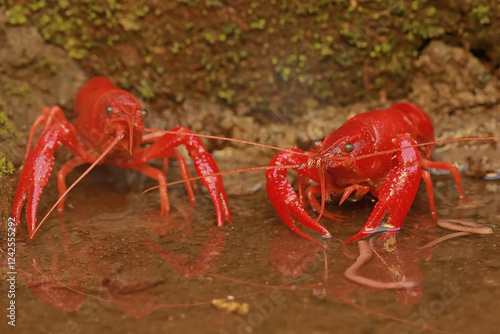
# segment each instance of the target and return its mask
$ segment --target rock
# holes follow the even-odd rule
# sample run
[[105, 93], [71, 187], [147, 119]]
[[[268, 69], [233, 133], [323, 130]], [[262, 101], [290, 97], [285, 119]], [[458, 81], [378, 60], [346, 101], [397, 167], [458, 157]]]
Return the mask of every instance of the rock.
[[43, 38], [40, 35], [35, 27], [22, 26], [20, 27], [10, 27], [4, 30], [7, 42], [0, 52], [4, 54], [0, 56], [8, 63], [15, 67], [24, 66], [31, 63], [36, 59], [40, 57], [40, 54], [45, 47]]
[[444, 112], [451, 109], [466, 108], [487, 104], [493, 105], [498, 103], [498, 82], [481, 62], [469, 52], [461, 48], [449, 46], [440, 41], [432, 41], [422, 52], [415, 64], [417, 70], [413, 77], [412, 84], [412, 92], [409, 96], [410, 100], [423, 107], [430, 106], [433, 111]]

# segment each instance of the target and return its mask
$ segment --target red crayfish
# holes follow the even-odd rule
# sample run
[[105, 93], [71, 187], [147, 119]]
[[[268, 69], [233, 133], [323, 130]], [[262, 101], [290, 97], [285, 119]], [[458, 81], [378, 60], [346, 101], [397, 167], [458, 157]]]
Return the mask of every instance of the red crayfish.
[[[350, 196], [361, 197], [369, 192], [379, 199], [365, 226], [347, 242], [352, 242], [376, 231], [381, 223], [388, 230], [384, 240], [395, 234], [401, 227], [417, 192], [421, 178], [425, 181], [432, 216], [436, 218], [433, 195], [433, 190], [429, 172], [422, 168], [446, 169], [453, 173], [460, 197], [464, 197], [458, 169], [451, 163], [430, 161], [434, 143], [434, 130], [430, 117], [422, 110], [412, 103], [400, 103], [384, 110], [375, 110], [364, 113], [350, 119], [307, 153], [295, 148], [280, 152], [272, 159], [270, 166], [275, 167], [266, 172], [268, 196], [280, 219], [286, 223], [294, 233], [312, 241], [312, 238], [297, 227], [296, 219], [305, 226], [326, 236], [332, 237], [328, 230], [308, 215], [303, 206], [308, 201], [314, 210], [327, 217], [334, 219], [339, 218], [324, 209], [325, 202], [329, 195], [342, 195], [340, 205]], [[298, 181], [299, 189], [298, 196], [287, 179], [287, 169], [278, 166], [293, 168], [299, 175]], [[304, 189], [308, 179], [320, 183]], [[321, 205], [316, 198], [317, 194], [321, 195]]]
[[[138, 171], [158, 181], [160, 190], [161, 214], [166, 216], [169, 211], [169, 203], [167, 195], [167, 185], [164, 172], [146, 164], [149, 160], [163, 158], [165, 169], [169, 156], [178, 159], [182, 178], [188, 180], [191, 176], [183, 156], [176, 150], [177, 146], [184, 144], [193, 160], [196, 173], [201, 176], [201, 182], [208, 190], [216, 209], [218, 226], [222, 226], [224, 220], [231, 222], [231, 218], [224, 186], [221, 178], [217, 166], [211, 155], [206, 150], [200, 139], [187, 128], [178, 126], [166, 133], [160, 133], [144, 127], [144, 121], [148, 115], [148, 111], [141, 108], [139, 101], [129, 92], [119, 89], [105, 77], [96, 77], [87, 82], [78, 94], [75, 103], [73, 124], [67, 120], [59, 106], [45, 107], [30, 129], [29, 141], [25, 157], [26, 161], [22, 170], [15, 197], [12, 216], [15, 222], [15, 228], [19, 224], [21, 211], [26, 200], [28, 201], [26, 211], [30, 240], [40, 225], [36, 227], [36, 213], [41, 194], [48, 181], [53, 168], [55, 152], [61, 144], [71, 151], [75, 156], [65, 163], [57, 173], [57, 180], [60, 197], [56, 205], [60, 215], [63, 210], [63, 200], [66, 193], [97, 164], [107, 164]], [[66, 175], [76, 167], [87, 163], [93, 165], [67, 190], [65, 182]], [[191, 203], [194, 204], [193, 184], [186, 181], [186, 186]], [[44, 128], [31, 152], [30, 150], [32, 141], [39, 127]], [[154, 133], [142, 134], [149, 131]]]

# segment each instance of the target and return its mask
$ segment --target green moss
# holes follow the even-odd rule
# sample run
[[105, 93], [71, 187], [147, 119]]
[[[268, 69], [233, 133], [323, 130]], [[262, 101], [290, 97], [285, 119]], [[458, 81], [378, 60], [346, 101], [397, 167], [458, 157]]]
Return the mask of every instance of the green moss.
[[411, 41], [417, 37], [423, 39], [434, 39], [439, 37], [443, 35], [445, 31], [444, 28], [425, 18], [424, 20], [409, 22], [405, 25], [404, 29], [407, 33], [407, 39]]
[[143, 5], [140, 3], [134, 3], [133, 8], [132, 10], [135, 16], [138, 17], [142, 18], [146, 16], [150, 9], [149, 6], [145, 5]]
[[208, 7], [219, 8], [223, 7], [224, 3], [218, 0], [205, 0], [205, 5]]
[[332, 48], [328, 45], [322, 44], [318, 44], [321, 46], [319, 47], [320, 51], [321, 59], [327, 58], [328, 57], [334, 55], [334, 52]]
[[[7, 117], [4, 112], [0, 112], [0, 135], [10, 134], [14, 132], [14, 127]], [[0, 110], [2, 107], [2, 105], [0, 105]]]
[[1, 155], [0, 156], [0, 178], [6, 175], [12, 175], [14, 171], [14, 166], [11, 162], [7, 161], [7, 159]]
[[143, 79], [140, 81], [140, 85], [137, 88], [140, 93], [142, 98], [147, 99], [153, 99], [155, 96], [155, 86], [153, 82]]
[[[335, 58], [336, 62], [342, 66], [343, 67], [349, 67], [352, 63], [352, 50], [351, 52], [347, 51], [341, 51]], [[330, 49], [332, 54], [333, 54], [333, 50]]]
[[380, 89], [380, 88], [384, 87], [386, 83], [386, 79], [381, 77], [377, 77], [375, 80], [375, 86]]
[[371, 52], [370, 50], [370, 55], [372, 58], [376, 58], [382, 55], [382, 54], [386, 54], [390, 53], [393, 47], [392, 43], [384, 42], [383, 43], [375, 45], [373, 50]]
[[427, 15], [430, 16], [434, 16], [432, 15], [436, 14], [437, 11], [435, 7], [433, 6], [426, 8], [426, 10], [425, 10]]
[[108, 0], [104, 2], [95, 2], [91, 0], [79, 0], [77, 4], [64, 0], [48, 2], [44, 0], [28, 0], [23, 6], [19, 5], [12, 6], [6, 11], [8, 22], [13, 25], [27, 24], [36, 26], [44, 39], [65, 48], [70, 56], [76, 59], [85, 59], [91, 49], [103, 45], [111, 46], [117, 42], [124, 39], [129, 31], [139, 31], [142, 27], [140, 20], [149, 12], [149, 7], [137, 4], [132, 5], [127, 11], [123, 11], [124, 0]]
[[225, 102], [229, 104], [233, 104], [234, 100], [235, 92], [234, 90], [224, 90], [226, 91], [221, 91], [218, 93], [218, 97], [225, 101]]
[[[259, 110], [268, 109], [264, 104], [270, 101], [284, 101], [291, 95], [300, 109], [300, 99], [313, 97], [326, 102], [342, 103], [370, 97], [378, 98], [377, 89], [385, 89], [393, 99], [405, 93], [405, 77], [411, 73], [414, 60], [427, 40], [445, 38], [451, 44], [470, 45], [475, 48], [484, 46], [494, 66], [500, 65], [497, 13], [500, 7], [489, 0], [475, 0], [454, 6], [429, 0], [358, 1], [358, 5], [350, 7], [350, 0], [307, 0], [303, 1], [277, 0], [265, 1], [175, 0], [167, 8], [158, 2], [131, 2], [123, 0], [83, 0], [67, 1], [26, 0], [21, 7], [12, 0], [0, 0], [0, 5], [5, 6], [8, 22], [12, 25], [34, 25], [47, 41], [62, 48], [86, 69], [99, 69], [105, 75], [120, 76], [121, 87], [138, 90], [141, 96], [151, 99], [169, 90], [168, 99], [178, 101], [177, 96], [219, 100], [231, 105], [242, 103]], [[361, 70], [365, 64], [376, 69], [380, 73], [372, 78], [375, 89], [366, 88]], [[138, 51], [131, 62], [116, 46], [130, 44]], [[41, 61], [36, 67], [53, 72], [58, 71], [48, 62]], [[16, 87], [8, 87], [13, 94], [23, 95], [23, 91], [14, 92]]]
[[344, 39], [346, 42], [352, 45], [362, 49], [367, 47], [368, 44], [366, 40], [364, 40], [364, 36], [361, 29], [355, 26], [351, 26], [345, 25], [340, 32], [340, 34]]
[[17, 80], [12, 79], [4, 83], [3, 87], [4, 93], [8, 96], [17, 96], [22, 98], [25, 103], [29, 104], [31, 101], [32, 93], [31, 89], [27, 83]]
[[490, 25], [492, 22], [492, 14], [489, 7], [485, 5], [483, 5], [479, 3], [475, 3], [472, 12], [476, 20], [482, 25]]
[[179, 53], [184, 47], [184, 44], [182, 43], [174, 42], [171, 48], [171, 52], [175, 54]]
[[203, 32], [203, 37], [205, 40], [207, 42], [212, 45], [213, 44], [217, 41], [217, 36], [215, 32], [211, 30], [207, 30]]
[[[7, 135], [14, 134], [14, 127], [5, 114], [2, 110], [4, 106], [0, 100], [0, 137]], [[0, 178], [5, 175], [9, 175], [13, 174], [14, 170], [14, 165], [10, 162], [0, 153]], [[2, 138], [0, 141], [4, 139]]]
[[199, 2], [199, 0], [177, 0], [178, 3], [190, 6], [194, 6], [198, 4]]
[[30, 14], [30, 10], [24, 6], [20, 5], [15, 5], [7, 11], [6, 15], [7, 13], [8, 22], [13, 25], [20, 25], [24, 24], [28, 22], [28, 18], [26, 17]]
[[314, 84], [313, 89], [313, 94], [318, 100], [323, 101], [333, 97], [333, 92], [329, 83], [325, 81], [318, 81]]
[[259, 19], [259, 20], [251, 22], [251, 24], [250, 25], [252, 29], [263, 30], [265, 29], [266, 24], [266, 20], [264, 19]]
[[222, 27], [222, 34], [223, 34], [229, 37], [230, 36], [234, 38], [236, 40], [241, 40], [242, 38], [242, 31], [239, 26], [236, 22], [231, 22]]

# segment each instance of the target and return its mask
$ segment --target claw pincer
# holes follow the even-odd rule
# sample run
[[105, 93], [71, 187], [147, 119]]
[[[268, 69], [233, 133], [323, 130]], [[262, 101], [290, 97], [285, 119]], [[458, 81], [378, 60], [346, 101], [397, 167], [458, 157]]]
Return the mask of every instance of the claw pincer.
[[[400, 230], [417, 192], [421, 178], [425, 180], [432, 216], [436, 217], [433, 196], [433, 191], [429, 173], [422, 168], [435, 168], [449, 170], [453, 174], [461, 198], [463, 198], [460, 176], [456, 167], [451, 163], [430, 161], [434, 139], [434, 128], [428, 115], [414, 104], [408, 103], [399, 103], [387, 109], [370, 111], [351, 118], [344, 125], [328, 136], [310, 152], [303, 152], [296, 148], [281, 152], [272, 160], [270, 166], [277, 167], [267, 172], [267, 193], [279, 217], [297, 234], [312, 241], [312, 238], [297, 227], [297, 221], [329, 238], [330, 234], [318, 221], [311, 218], [301, 205], [301, 200], [286, 178], [287, 171], [278, 166], [297, 165], [293, 169], [299, 173], [299, 194], [306, 193], [310, 204], [315, 211], [330, 218], [336, 218], [333, 214], [324, 210], [324, 204], [329, 195], [343, 196], [339, 204], [352, 195], [359, 197], [369, 192], [379, 200], [364, 227], [347, 242], [358, 240], [384, 227], [387, 232], [384, 238], [388, 238]], [[304, 178], [319, 183], [304, 190]], [[321, 206], [316, 199], [315, 195], [321, 195]], [[424, 146], [414, 146], [422, 143], [430, 143]]]

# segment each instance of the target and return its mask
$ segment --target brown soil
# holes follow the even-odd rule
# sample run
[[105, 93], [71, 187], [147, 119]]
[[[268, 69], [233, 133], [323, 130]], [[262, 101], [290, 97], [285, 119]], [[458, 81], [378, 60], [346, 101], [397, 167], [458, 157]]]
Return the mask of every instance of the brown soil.
[[[500, 324], [492, 311], [499, 299], [498, 222], [498, 181], [483, 181], [484, 176], [494, 177], [500, 173], [497, 141], [447, 143], [437, 146], [435, 159], [468, 163], [464, 184], [468, 199], [457, 209], [456, 189], [449, 176], [435, 177], [436, 199], [439, 216], [470, 219], [493, 227], [494, 235], [456, 238], [424, 253], [419, 247], [448, 232], [436, 228], [430, 216], [424, 190], [417, 196], [401, 235], [397, 237], [397, 253], [380, 250], [381, 258], [365, 268], [364, 274], [379, 280], [396, 279], [390, 275], [397, 271], [421, 283], [420, 291], [376, 291], [350, 282], [341, 274], [354, 261], [343, 253], [337, 238], [327, 241], [327, 261], [315, 243], [304, 244], [280, 222], [266, 197], [263, 173], [236, 174], [224, 177], [235, 225], [215, 228], [213, 207], [207, 195], [197, 194], [198, 207], [190, 208], [182, 184], [169, 191], [173, 209], [169, 218], [160, 218], [158, 194], [154, 192], [141, 196], [140, 191], [155, 184], [134, 174], [111, 167], [98, 168], [70, 193], [62, 220], [50, 219], [33, 242], [28, 242], [24, 219], [17, 238], [18, 276], [18, 327], [8, 332], [31, 333], [90, 332], [263, 333], [348, 333], [421, 333], [422, 329], [403, 322], [364, 312], [349, 305], [355, 303], [374, 311], [427, 325], [452, 333], [494, 333]], [[29, 128], [43, 106], [60, 104], [70, 119], [73, 100], [79, 88], [96, 71], [71, 58], [65, 50], [45, 42], [36, 28], [11, 26], [6, 23], [5, 14], [0, 8], [0, 111], [14, 128], [0, 133], [0, 155], [13, 165], [13, 173], [0, 175], [0, 222], [8, 221], [21, 168]], [[434, 40], [420, 52], [406, 81], [409, 93], [402, 99], [414, 102], [428, 112], [433, 120], [438, 139], [498, 136], [500, 127], [500, 84], [491, 62], [484, 63], [467, 50]], [[400, 100], [388, 100], [383, 92], [379, 99], [344, 105], [335, 104], [325, 105], [307, 96], [293, 113], [284, 107], [275, 112], [249, 113], [247, 109], [188, 96], [169, 106], [152, 98], [143, 105], [153, 111], [147, 125], [152, 128], [166, 129], [178, 124], [190, 127], [194, 132], [229, 137], [281, 147], [309, 148], [312, 141], [323, 138], [353, 115], [372, 109], [385, 108]], [[267, 164], [275, 151], [216, 140], [205, 140], [223, 171]], [[349, 223], [337, 223], [327, 219], [321, 220], [341, 240], [347, 239], [365, 222], [373, 205], [367, 200], [338, 207], [333, 203], [330, 209], [346, 216]], [[45, 213], [58, 196], [53, 176], [42, 197], [38, 214]], [[280, 286], [322, 284], [302, 290], [280, 290], [229, 281], [213, 274], [260, 284]], [[1, 224], [2, 262], [6, 262], [6, 224]], [[69, 159], [69, 153], [61, 149], [56, 158], [56, 168]], [[1, 271], [0, 295], [5, 297], [7, 273]], [[232, 297], [236, 296], [236, 310], [245, 310], [249, 304], [249, 313], [228, 310]], [[227, 298], [225, 306], [214, 307], [211, 300]], [[102, 53], [98, 63], [103, 66], [113, 58]], [[171, 167], [170, 180], [179, 179], [177, 170]], [[117, 50], [130, 53], [130, 46], [122, 43]], [[202, 302], [206, 304], [169, 307], [165, 304], [192, 304]], [[69, 176], [73, 180], [85, 169], [79, 169]], [[358, 247], [351, 245], [348, 252], [356, 254]], [[123, 59], [134, 66], [132, 57]], [[329, 270], [325, 276], [325, 260]]]

